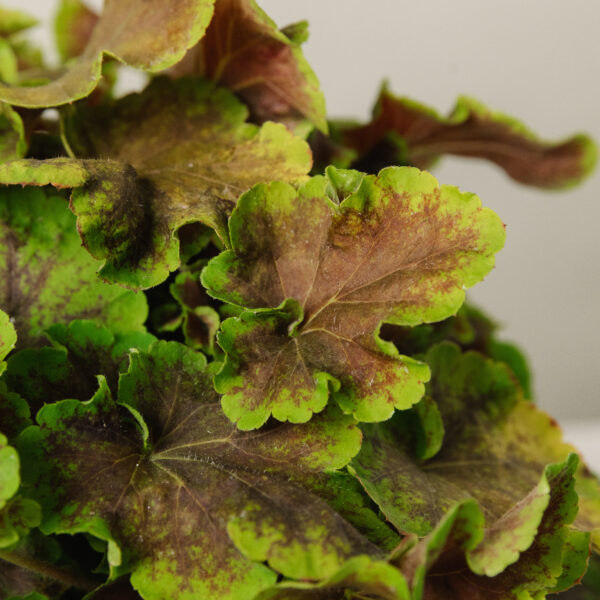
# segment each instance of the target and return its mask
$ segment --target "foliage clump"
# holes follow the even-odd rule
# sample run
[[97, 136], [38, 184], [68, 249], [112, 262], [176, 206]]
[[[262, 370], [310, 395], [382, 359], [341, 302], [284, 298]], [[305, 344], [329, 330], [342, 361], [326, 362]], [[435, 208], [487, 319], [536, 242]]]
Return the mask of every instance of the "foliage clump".
[[[463, 97], [448, 118], [383, 88], [369, 124], [328, 119], [319, 83], [302, 53], [306, 23], [279, 29], [253, 0], [108, 0], [100, 16], [77, 0], [63, 0], [55, 22], [61, 69], [50, 69], [23, 34], [36, 21], [18, 12], [0, 9], [0, 262], [5, 284], [0, 291], [0, 599], [291, 600], [535, 600], [563, 592], [565, 598], [593, 598], [600, 592], [597, 552], [600, 548], [600, 484], [562, 437], [556, 423], [533, 404], [527, 361], [516, 347], [497, 339], [495, 323], [465, 301], [465, 290], [487, 277], [504, 242], [504, 223], [474, 195], [440, 183], [425, 170], [445, 153], [489, 159], [521, 183], [556, 189], [578, 184], [595, 166], [595, 146], [584, 134], [556, 144], [544, 142], [518, 122]], [[121, 63], [146, 71], [149, 81], [144, 90], [120, 98], [114, 93]]]

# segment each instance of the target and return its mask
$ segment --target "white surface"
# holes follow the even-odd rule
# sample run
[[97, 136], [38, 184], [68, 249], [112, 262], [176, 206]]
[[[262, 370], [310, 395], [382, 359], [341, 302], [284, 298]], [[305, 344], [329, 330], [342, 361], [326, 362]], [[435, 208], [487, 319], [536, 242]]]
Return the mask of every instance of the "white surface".
[[[446, 113], [458, 95], [465, 92], [504, 112], [519, 117], [546, 139], [558, 139], [584, 129], [600, 140], [599, 96], [600, 2], [592, 0], [452, 0], [404, 0], [258, 0], [280, 25], [306, 18], [311, 24], [311, 37], [304, 50], [322, 83], [331, 115], [366, 118], [383, 78], [388, 77], [392, 91], [416, 98]], [[535, 375], [538, 403], [560, 419], [600, 418], [600, 342], [600, 178], [597, 174], [583, 186], [567, 193], [546, 193], [514, 184], [493, 166], [448, 158], [435, 172], [440, 180], [478, 193], [485, 204], [495, 209], [507, 224], [507, 247], [499, 256], [496, 270], [470, 294], [472, 299], [505, 324], [505, 337], [519, 342], [529, 354]], [[4, 0], [3, 4], [50, 16], [57, 2], [45, 0]], [[41, 43], [50, 44], [48, 32], [37, 34]]]
[[567, 421], [562, 424], [562, 426], [566, 440], [575, 446], [579, 451], [581, 456], [587, 463], [591, 469], [600, 475], [600, 420], [588, 422]]

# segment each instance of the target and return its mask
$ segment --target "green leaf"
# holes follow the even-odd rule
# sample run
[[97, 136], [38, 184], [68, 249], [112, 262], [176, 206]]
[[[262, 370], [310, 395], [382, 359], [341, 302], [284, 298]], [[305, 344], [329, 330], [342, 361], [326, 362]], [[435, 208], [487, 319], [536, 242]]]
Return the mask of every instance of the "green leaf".
[[600, 558], [596, 557], [592, 557], [589, 564], [588, 570], [584, 577], [580, 585], [572, 588], [568, 591], [555, 596], [561, 600], [596, 600], [600, 595]]
[[393, 342], [400, 353], [413, 356], [425, 353], [435, 344], [445, 341], [450, 341], [460, 346], [462, 350], [475, 350], [497, 361], [503, 362], [509, 366], [518, 380], [527, 398], [532, 398], [531, 376], [527, 358], [517, 346], [497, 339], [498, 325], [480, 309], [466, 302], [455, 315], [441, 322], [413, 327], [405, 327], [387, 324], [382, 327], [380, 335], [384, 340]]
[[32, 27], [38, 23], [37, 19], [22, 11], [0, 8], [0, 36], [6, 37]]
[[83, 317], [94, 318], [116, 331], [142, 330], [147, 314], [146, 297], [102, 282], [97, 275], [98, 264], [81, 247], [75, 226], [75, 219], [62, 198], [47, 195], [41, 190], [34, 189], [2, 188], [0, 192], [0, 235], [2, 239], [2, 249], [0, 253], [0, 271], [5, 284], [0, 292], [0, 307], [10, 315], [18, 334], [18, 345], [22, 347], [36, 343], [46, 328], [52, 324]]
[[[304, 57], [297, 39], [278, 29], [274, 22], [267, 16], [254, 0], [218, 0], [215, 4], [215, 14], [202, 40], [171, 70], [175, 76], [188, 75], [200, 75], [231, 89], [248, 105], [254, 118], [260, 122], [271, 120], [293, 125], [301, 118], [307, 118], [319, 129], [326, 132], [325, 103], [317, 78]], [[300, 38], [303, 42], [308, 35], [304, 22]]]
[[60, 58], [64, 61], [81, 55], [85, 50], [89, 40], [98, 21], [99, 17], [95, 12], [91, 10], [80, 0], [61, 0], [58, 10], [55, 16], [54, 27], [56, 43]]
[[[519, 387], [507, 367], [473, 352], [462, 354], [456, 346], [446, 343], [433, 348], [425, 357], [433, 372], [427, 393], [437, 404], [445, 429], [444, 441], [440, 451], [433, 458], [424, 461], [415, 456], [414, 423], [410, 414], [397, 414], [387, 423], [363, 426], [364, 439], [360, 454], [352, 462], [353, 471], [385, 515], [400, 531], [424, 535], [429, 533], [444, 513], [456, 503], [467, 498], [475, 498], [483, 508], [487, 518], [499, 519], [537, 485], [541, 474], [547, 464], [565, 459], [574, 449], [563, 441], [555, 422], [529, 402], [523, 400]], [[586, 468], [582, 465], [577, 473], [577, 489], [581, 494], [580, 513], [575, 525], [588, 532], [598, 528], [599, 484]]]
[[8, 391], [6, 384], [3, 380], [0, 384], [0, 420], [2, 431], [10, 441], [14, 440], [19, 433], [31, 424], [29, 403], [16, 393]]
[[28, 348], [14, 354], [9, 360], [9, 365], [3, 379], [10, 391], [24, 398], [36, 413], [45, 403], [54, 402], [68, 398], [83, 400], [90, 398], [98, 388], [98, 375], [106, 378], [109, 388], [116, 393], [118, 386], [119, 374], [128, 369], [128, 354], [132, 349], [147, 350], [156, 339], [151, 334], [143, 332], [132, 332], [121, 334], [114, 334], [109, 330], [95, 322], [84, 320], [74, 320], [67, 325], [61, 324], [54, 325], [45, 332], [54, 346], [37, 349]]
[[43, 532], [88, 532], [111, 542], [108, 555], [112, 565], [132, 572], [132, 584], [146, 598], [247, 598], [276, 582], [274, 571], [252, 560], [267, 561], [270, 567], [293, 578], [321, 579], [333, 575], [352, 554], [379, 552], [311, 489], [311, 478], [344, 466], [359, 449], [361, 435], [351, 419], [331, 410], [304, 426], [276, 425], [256, 433], [239, 433], [220, 411], [203, 356], [175, 342], [157, 342], [147, 353], [132, 353], [129, 373], [121, 376], [118, 403], [113, 401], [105, 383], [90, 402], [67, 400], [44, 407], [38, 415], [39, 426], [21, 433], [20, 444], [32, 464], [39, 465], [40, 478], [31, 482], [48, 515], [42, 526]]
[[14, 327], [8, 314], [1, 310], [0, 311], [0, 374], [2, 374], [6, 367], [6, 362], [3, 360], [15, 346], [17, 341], [17, 335]]
[[150, 11], [146, 0], [107, 0], [102, 14], [96, 25], [82, 54], [56, 79], [43, 85], [20, 87], [0, 86], [0, 100], [15, 105], [34, 108], [55, 106], [69, 103], [89, 95], [99, 82], [104, 55], [109, 55], [130, 66], [152, 72], [156, 72], [170, 67], [182, 58], [186, 51], [202, 37], [212, 16], [214, 0], [165, 0], [153, 4]]
[[199, 221], [213, 227], [222, 237], [226, 237], [226, 222], [239, 194], [258, 182], [278, 178], [291, 181], [303, 178], [310, 168], [310, 152], [305, 142], [294, 136], [279, 124], [267, 123], [261, 127], [246, 123], [247, 111], [231, 93], [198, 80], [187, 79], [174, 82], [160, 77], [140, 94], [132, 94], [109, 106], [81, 107], [66, 117], [64, 124], [65, 135], [73, 151], [86, 159], [57, 159], [45, 161], [16, 161], [0, 166], [0, 182], [75, 187], [70, 204], [78, 219], [78, 227], [85, 246], [94, 257], [105, 261], [100, 273], [103, 278], [134, 288], [150, 287], [163, 281], [180, 263], [177, 230], [190, 222]]
[[400, 571], [385, 561], [375, 561], [366, 556], [351, 558], [340, 570], [327, 580], [318, 584], [284, 581], [260, 593], [254, 600], [332, 600], [369, 598], [384, 600], [412, 600], [406, 580]]
[[[349, 179], [340, 186], [341, 174], [331, 169], [325, 177], [316, 177], [298, 190], [280, 182], [257, 186], [241, 197], [229, 223], [232, 249], [213, 259], [202, 273], [202, 281], [212, 297], [248, 308], [269, 307], [273, 310], [248, 312], [233, 320], [225, 321], [218, 339], [229, 358], [216, 380], [226, 414], [243, 429], [257, 428], [272, 414], [276, 419], [303, 422], [326, 405], [330, 386], [343, 409], [363, 421], [388, 420], [395, 408], [407, 409], [421, 398], [428, 371], [422, 363], [398, 355], [392, 344], [382, 342], [377, 333], [382, 322], [410, 325], [444, 319], [457, 311], [464, 299], [464, 290], [482, 279], [494, 265], [494, 253], [502, 247], [505, 233], [501, 222], [491, 210], [482, 208], [478, 197], [441, 185], [430, 174], [409, 168], [391, 168], [359, 181], [353, 173], [342, 173]], [[350, 194], [338, 205], [331, 198], [341, 194]]]
[[313, 479], [311, 484], [321, 497], [327, 500], [330, 505], [368, 539], [381, 548], [387, 551], [393, 550], [400, 542], [400, 537], [394, 529], [379, 516], [377, 507], [367, 495], [358, 481], [346, 471], [339, 471]]
[[4, 508], [6, 504], [18, 490], [20, 483], [19, 458], [17, 452], [13, 447], [8, 445], [6, 437], [0, 433], [0, 509]]
[[563, 547], [562, 556], [563, 568], [560, 576], [556, 584], [552, 590], [552, 593], [559, 592], [569, 589], [581, 582], [582, 578], [588, 568], [588, 561], [590, 561], [590, 533], [572, 529], [568, 533], [566, 540]]
[[0, 433], [0, 549], [14, 546], [22, 536], [26, 535], [30, 528], [39, 526], [41, 519], [41, 510], [39, 505], [33, 500], [16, 495], [19, 489], [21, 481], [19, 456], [15, 448], [9, 445], [6, 437]]
[[[341, 145], [354, 151], [356, 158], [352, 163], [354, 168], [374, 172], [391, 164], [407, 164], [428, 169], [441, 155], [448, 154], [485, 159], [498, 165], [511, 177], [520, 183], [546, 188], [564, 188], [576, 185], [593, 171], [597, 158], [596, 145], [587, 135], [576, 135], [562, 142], [554, 143], [542, 141], [518, 121], [501, 113], [492, 111], [476, 100], [460, 97], [449, 117], [442, 117], [433, 110], [406, 98], [396, 97], [384, 85], [374, 110], [374, 116], [370, 123], [358, 126], [340, 123], [334, 137]], [[327, 149], [321, 144], [321, 161], [327, 160]], [[332, 159], [334, 153], [342, 154], [333, 143], [329, 149]]]
[[26, 154], [27, 148], [23, 122], [19, 114], [6, 104], [0, 102], [0, 162], [22, 158]]

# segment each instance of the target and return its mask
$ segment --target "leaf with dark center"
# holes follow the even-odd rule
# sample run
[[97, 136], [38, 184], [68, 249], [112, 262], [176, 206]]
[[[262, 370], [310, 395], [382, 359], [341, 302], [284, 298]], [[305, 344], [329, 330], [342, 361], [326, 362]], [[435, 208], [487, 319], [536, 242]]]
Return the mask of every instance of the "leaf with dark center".
[[55, 106], [69, 103], [89, 95], [99, 82], [104, 54], [109, 55], [130, 66], [152, 72], [163, 70], [173, 65], [202, 37], [212, 17], [214, 0], [106, 0], [103, 12], [94, 28], [82, 54], [55, 79], [43, 85], [20, 87], [0, 86], [0, 100], [15, 105], [34, 108]]
[[119, 374], [128, 369], [128, 354], [132, 349], [147, 350], [156, 339], [151, 334], [143, 332], [132, 332], [121, 334], [115, 334], [95, 322], [83, 320], [75, 320], [66, 325], [54, 325], [45, 332], [54, 345], [37, 349], [24, 349], [10, 357], [8, 367], [2, 379], [9, 391], [24, 397], [35, 414], [44, 404], [70, 398], [87, 401], [98, 389], [97, 375], [105, 376], [109, 387], [114, 394], [117, 390]]
[[[562, 460], [575, 449], [562, 441], [560, 431], [553, 420], [524, 399], [517, 384], [508, 368], [473, 352], [462, 354], [456, 346], [446, 343], [433, 348], [425, 357], [433, 372], [427, 393], [437, 404], [444, 425], [444, 438], [440, 451], [428, 460], [419, 459], [414, 452], [414, 420], [410, 420], [411, 415], [397, 414], [387, 423], [363, 426], [364, 439], [360, 454], [351, 462], [353, 471], [385, 515], [401, 532], [426, 535], [454, 504], [467, 498], [474, 498], [480, 503], [488, 522], [499, 519], [537, 485], [540, 475], [548, 463]], [[600, 485], [583, 465], [577, 470], [577, 488], [580, 495], [580, 511], [575, 525], [583, 530], [599, 532]]]
[[[377, 333], [382, 322], [410, 325], [441, 320], [456, 312], [464, 299], [464, 290], [482, 279], [494, 265], [494, 254], [504, 245], [504, 225], [492, 211], [482, 208], [478, 197], [439, 184], [430, 174], [410, 168], [389, 168], [374, 176], [357, 177], [358, 173], [329, 170], [326, 177], [316, 177], [298, 190], [279, 182], [257, 186], [241, 198], [229, 222], [232, 248], [213, 259], [202, 273], [202, 281], [211, 296], [247, 308], [271, 307], [271, 310], [255, 310], [223, 323], [218, 339], [229, 358], [216, 380], [226, 414], [242, 429], [258, 428], [272, 415], [281, 421], [304, 422], [325, 406], [331, 386], [342, 408], [364, 422], [389, 419], [395, 409], [407, 409], [421, 398], [428, 371], [422, 363], [398, 355], [392, 344], [382, 342]], [[341, 205], [329, 198], [342, 195]]]
[[15, 161], [0, 166], [0, 182], [75, 187], [71, 200], [72, 211], [78, 216], [78, 227], [85, 246], [95, 258], [106, 260], [100, 272], [103, 278], [134, 288], [150, 287], [163, 281], [180, 263], [177, 230], [184, 225], [198, 221], [210, 226], [225, 239], [227, 219], [240, 193], [259, 182], [276, 178], [288, 181], [302, 180], [312, 164], [307, 143], [286, 130], [282, 124], [267, 123], [261, 127], [246, 123], [247, 109], [229, 92], [198, 80], [186, 79], [175, 82], [159, 77], [142, 94], [132, 94], [108, 106], [80, 108], [66, 117], [64, 124], [66, 138], [73, 151], [84, 159], [58, 159], [43, 161]]
[[157, 342], [148, 353], [132, 353], [130, 371], [120, 379], [118, 403], [113, 401], [105, 384], [89, 403], [67, 400], [43, 408], [38, 415], [39, 426], [21, 433], [20, 445], [41, 472], [34, 489], [50, 515], [42, 525], [43, 532], [88, 532], [110, 541], [109, 558], [113, 566], [132, 571], [132, 584], [146, 598], [247, 598], [274, 583], [277, 575], [261, 561], [287, 577], [318, 580], [333, 575], [352, 554], [376, 554], [380, 552], [311, 489], [311, 478], [344, 466], [359, 449], [360, 433], [351, 420], [335, 411], [325, 412], [306, 426], [275, 425], [254, 433], [240, 433], [221, 412], [203, 356], [177, 343]]
[[[173, 75], [200, 75], [231, 89], [248, 105], [254, 118], [260, 122], [270, 120], [282, 122], [292, 126], [300, 119], [306, 118], [322, 131], [328, 131], [325, 116], [325, 101], [317, 79], [304, 57], [299, 42], [277, 28], [275, 24], [261, 9], [254, 0], [216, 0], [214, 16], [203, 38], [172, 70]], [[306, 36], [306, 27], [300, 39]]]
[[584, 135], [576, 135], [562, 142], [554, 143], [542, 141], [522, 124], [513, 118], [490, 110], [475, 100], [461, 97], [449, 117], [442, 117], [433, 110], [408, 99], [394, 96], [384, 86], [377, 102], [371, 122], [365, 125], [332, 124], [333, 138], [328, 149], [321, 141], [319, 148], [321, 155], [317, 160], [324, 161], [326, 152], [343, 156], [339, 146], [351, 149], [357, 157], [351, 162], [354, 168], [374, 172], [391, 164], [412, 165], [427, 169], [441, 156], [447, 154], [485, 159], [498, 165], [511, 177], [520, 183], [546, 188], [563, 188], [575, 185], [592, 172], [596, 164], [597, 150], [592, 140]]
[[[513, 522], [505, 516], [489, 529], [484, 530], [484, 515], [473, 500], [468, 500], [452, 509], [429, 535], [394, 562], [410, 581], [414, 600], [440, 600], [487, 600], [491, 598], [501, 600], [520, 600], [528, 598], [541, 598], [560, 587], [561, 574], [567, 570], [563, 584], [572, 585], [573, 565], [563, 562], [563, 551], [568, 544], [576, 544], [578, 552], [586, 552], [589, 546], [589, 536], [571, 536], [568, 527], [577, 511], [577, 497], [574, 491], [573, 473], [577, 464], [576, 456], [571, 455], [567, 461], [549, 466], [545, 470], [550, 496], [532, 543], [500, 572], [486, 575], [477, 567], [478, 556], [482, 549], [491, 557], [502, 552], [513, 535], [517, 539], [522, 535], [519, 521]], [[497, 537], [498, 526], [504, 530], [504, 542]], [[579, 578], [585, 570], [585, 561], [579, 564]]]
[[0, 271], [3, 283], [0, 293], [0, 308], [10, 315], [18, 334], [18, 347], [37, 345], [44, 330], [52, 324], [79, 318], [94, 318], [115, 331], [142, 330], [147, 311], [145, 296], [102, 282], [97, 275], [98, 263], [83, 249], [75, 226], [75, 218], [61, 197], [47, 195], [39, 189], [1, 188], [0, 193], [0, 235], [2, 239], [0, 254]]

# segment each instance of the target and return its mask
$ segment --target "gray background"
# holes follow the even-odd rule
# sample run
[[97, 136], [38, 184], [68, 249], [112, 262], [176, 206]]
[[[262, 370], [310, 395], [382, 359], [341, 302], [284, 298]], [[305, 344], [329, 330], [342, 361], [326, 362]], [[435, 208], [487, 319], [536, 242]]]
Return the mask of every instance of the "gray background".
[[[595, 0], [426, 0], [415, 1], [403, 0], [258, 0], [262, 7], [281, 25], [307, 18], [311, 25], [311, 36], [304, 51], [321, 81], [331, 116], [367, 118], [382, 80], [388, 78], [392, 91], [420, 100], [446, 114], [459, 94], [472, 95], [494, 108], [518, 117], [547, 140], [558, 140], [583, 129], [600, 141], [599, 88], [600, 35], [600, 3]], [[540, 405], [567, 423], [570, 436], [599, 456], [600, 448], [592, 449], [600, 432], [585, 425], [600, 417], [600, 276], [600, 177], [596, 174], [582, 186], [566, 193], [544, 192], [514, 184], [499, 170], [482, 162], [447, 158], [434, 170], [439, 180], [479, 194], [485, 204], [496, 210], [507, 225], [507, 245], [498, 257], [496, 270], [470, 292], [471, 300], [485, 308], [504, 325], [504, 338], [517, 341], [529, 355], [535, 375], [535, 393]], [[29, 10], [48, 20], [58, 3], [44, 0], [4, 0], [3, 4]], [[51, 47], [49, 34], [38, 27], [33, 35], [46, 47]], [[140, 84], [134, 73], [128, 81], [129, 88]], [[98, 8], [101, 2], [94, 1], [89, 4]]]

